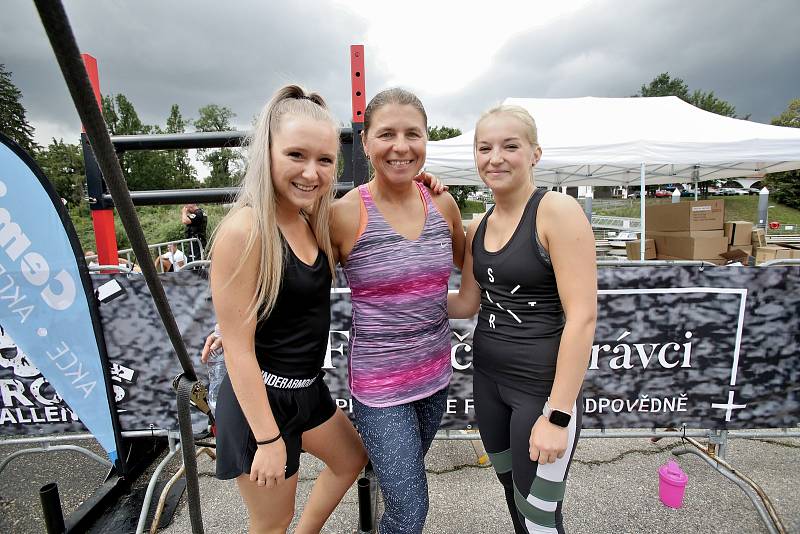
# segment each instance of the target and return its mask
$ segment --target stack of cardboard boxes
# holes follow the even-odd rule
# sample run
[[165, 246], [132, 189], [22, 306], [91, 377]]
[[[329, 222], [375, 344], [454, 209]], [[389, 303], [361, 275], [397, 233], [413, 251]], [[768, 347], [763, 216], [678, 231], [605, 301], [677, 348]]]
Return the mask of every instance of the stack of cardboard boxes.
[[[755, 265], [773, 259], [800, 259], [800, 246], [767, 246], [764, 229], [754, 229], [753, 222], [743, 221], [724, 222], [724, 200], [704, 200], [699, 201], [655, 205], [646, 207], [646, 226], [645, 259], [675, 260], [680, 259], [701, 260], [721, 265], [733, 262], [740, 262], [745, 265], [750, 264], [750, 257], [755, 256]], [[626, 243], [627, 258], [635, 260], [640, 259], [640, 240]]]
[[800, 259], [800, 248], [796, 245], [786, 245], [782, 246], [772, 245], [766, 246], [765, 232], [762, 228], [752, 231], [752, 236], [753, 246], [755, 250], [755, 264], [757, 265], [764, 262], [777, 259]]
[[749, 260], [753, 253], [754, 247], [752, 243], [754, 228], [753, 223], [748, 221], [729, 221], [724, 224], [724, 234], [727, 239], [728, 248], [727, 253], [722, 255], [729, 262], [737, 261], [745, 265], [749, 265]]
[[720, 200], [704, 200], [700, 201], [653, 205], [646, 208], [646, 237], [654, 241], [656, 258], [668, 260], [680, 259], [703, 260], [723, 265], [727, 261], [720, 256], [728, 251], [728, 240], [724, 233], [724, 202]]

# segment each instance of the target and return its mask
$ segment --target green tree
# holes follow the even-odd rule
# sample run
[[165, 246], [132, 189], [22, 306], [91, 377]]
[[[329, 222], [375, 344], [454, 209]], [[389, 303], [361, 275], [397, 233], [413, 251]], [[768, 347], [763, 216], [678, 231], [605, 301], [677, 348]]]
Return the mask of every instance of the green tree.
[[736, 111], [734, 106], [727, 102], [716, 97], [713, 91], [707, 92], [708, 93], [696, 89], [691, 95], [688, 101], [693, 105], [701, 109], [720, 115], [730, 117], [736, 117]]
[[462, 134], [461, 130], [457, 128], [453, 128], [445, 126], [436, 126], [432, 127], [428, 127], [428, 137], [430, 141], [437, 141], [451, 138], [456, 137]]
[[38, 163], [47, 177], [53, 184], [59, 196], [67, 201], [69, 206], [78, 206], [82, 201], [84, 196], [83, 189], [85, 178], [84, 162], [81, 147], [77, 144], [64, 143], [63, 139], [59, 140], [53, 139], [48, 147], [37, 152], [36, 157]]
[[679, 78], [672, 78], [668, 72], [664, 72], [655, 77], [648, 85], [642, 85], [638, 96], [647, 97], [676, 96], [689, 103], [689, 89], [685, 82]]
[[[765, 182], [766, 187], [770, 190], [770, 195], [775, 201], [793, 208], [800, 209], [800, 170], [793, 170], [787, 172], [775, 173], [767, 175]], [[776, 117], [770, 122], [774, 125], [787, 127], [800, 128], [800, 99], [794, 99], [789, 104], [786, 110]]]
[[[206, 187], [230, 187], [237, 181], [236, 164], [240, 158], [237, 152], [228, 148], [198, 150], [199, 159], [205, 163], [210, 168], [210, 176], [206, 178], [204, 183]], [[231, 119], [237, 115], [229, 108], [214, 104], [210, 104], [202, 107], [198, 110], [199, 118], [193, 121], [196, 130], [202, 132], [210, 132], [227, 131], [232, 130]]]
[[39, 147], [33, 139], [34, 128], [27, 121], [25, 109], [21, 102], [22, 92], [16, 87], [11, 78], [11, 72], [6, 69], [4, 64], [0, 63], [0, 131], [12, 139], [30, 154], [34, 154]]
[[[171, 189], [175, 187], [175, 180], [172, 157], [164, 151], [145, 150], [125, 152], [119, 160], [129, 188], [133, 190], [150, 190]], [[158, 126], [145, 125], [140, 119], [132, 102], [123, 94], [102, 97], [102, 111], [111, 135], [127, 135], [163, 133]]]
[[735, 117], [735, 107], [729, 103], [717, 97], [713, 91], [707, 92], [696, 90], [690, 93], [689, 88], [683, 79], [671, 76], [667, 71], [655, 77], [649, 84], [641, 86], [639, 93], [635, 96], [647, 97], [674, 96], [701, 109], [724, 116]]
[[[172, 188], [195, 188], [199, 186], [197, 179], [195, 170], [191, 163], [187, 150], [171, 150], [166, 153], [170, 161], [172, 184]], [[169, 116], [166, 123], [166, 133], [181, 133], [185, 132], [185, 128], [189, 121], [184, 119], [177, 104], [172, 104]]]
[[[462, 134], [461, 130], [457, 128], [453, 128], [446, 126], [428, 126], [428, 137], [430, 141], [438, 141], [451, 138], [456, 137]], [[479, 190], [477, 186], [451, 186], [449, 189], [450, 194], [452, 195], [460, 209], [462, 210], [466, 207], [469, 195]]]
[[774, 125], [787, 127], [800, 128], [800, 98], [791, 101], [785, 111], [781, 113], [782, 114], [775, 118], [770, 122]]

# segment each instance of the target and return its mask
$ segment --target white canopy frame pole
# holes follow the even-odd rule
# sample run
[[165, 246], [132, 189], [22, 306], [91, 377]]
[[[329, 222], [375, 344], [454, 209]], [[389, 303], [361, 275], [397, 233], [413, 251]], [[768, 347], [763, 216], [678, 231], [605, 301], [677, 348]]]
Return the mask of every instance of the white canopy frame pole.
[[697, 201], [698, 199], [699, 176], [699, 165], [695, 165], [692, 173], [692, 177], [694, 193], [694, 200]]
[[645, 261], [645, 203], [646, 191], [645, 187], [646, 165], [643, 161], [640, 168], [640, 222], [641, 220], [640, 229], [641, 233], [640, 238], [640, 260]]

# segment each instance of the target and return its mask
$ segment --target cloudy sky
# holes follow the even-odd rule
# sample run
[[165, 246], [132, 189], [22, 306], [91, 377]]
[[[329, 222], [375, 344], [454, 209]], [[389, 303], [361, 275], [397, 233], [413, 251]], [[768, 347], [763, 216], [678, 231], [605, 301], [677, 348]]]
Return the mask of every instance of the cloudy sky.
[[[636, 1], [582, 0], [561, 1], [531, 0], [412, 0], [392, 1], [376, 0], [214, 1], [108, 0], [101, 2], [65, 1], [80, 49], [97, 57], [103, 94], [123, 93], [132, 101], [144, 123], [164, 125], [171, 104], [179, 104], [184, 117], [197, 117], [197, 108], [210, 103], [228, 106], [237, 114], [235, 125], [243, 130], [277, 86], [297, 81], [324, 94], [343, 123], [351, 120], [349, 44], [365, 44], [367, 97], [392, 84], [415, 90], [425, 103], [431, 124], [470, 129], [480, 111], [509, 97], [631, 96], [662, 71], [684, 79], [691, 90], [712, 91], [735, 106], [738, 114], [765, 123], [785, 109], [792, 98], [800, 98], [800, 3], [796, 0], [640, 0]], [[0, 19], [0, 60], [13, 74], [38, 142], [46, 145], [52, 137], [73, 141], [80, 132], [79, 122], [32, 2], [28, 0], [3, 0]]]

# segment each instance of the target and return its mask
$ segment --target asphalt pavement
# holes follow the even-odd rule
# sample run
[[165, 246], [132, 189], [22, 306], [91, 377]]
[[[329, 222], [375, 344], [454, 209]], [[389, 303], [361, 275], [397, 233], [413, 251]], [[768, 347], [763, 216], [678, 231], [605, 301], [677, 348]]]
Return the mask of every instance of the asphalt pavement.
[[[564, 502], [565, 531], [572, 533], [638, 533], [669, 534], [695, 532], [736, 533], [769, 533], [753, 505], [740, 488], [695, 455], [673, 455], [683, 447], [679, 438], [665, 438], [655, 443], [648, 438], [585, 438], [580, 440], [570, 475]], [[491, 467], [480, 465], [472, 443], [460, 440], [436, 440], [426, 460], [431, 502], [425, 533], [449, 534], [513, 532], [500, 485]], [[38, 502], [38, 488], [45, 483], [58, 480], [66, 514], [76, 508], [102, 480], [105, 472], [99, 465], [74, 452], [65, 451], [18, 457], [0, 475], [0, 533], [44, 533]], [[747, 439], [730, 439], [726, 458], [735, 469], [754, 480], [769, 497], [788, 533], [800, 533], [800, 439]], [[214, 463], [203, 454], [198, 461], [204, 528], [206, 533], [247, 533], [246, 511], [233, 482], [214, 479]], [[666, 508], [658, 499], [658, 467], [675, 457], [689, 477], [682, 509]], [[349, 491], [324, 528], [324, 533], [358, 533], [358, 497], [354, 487]], [[302, 457], [296, 512], [298, 516], [322, 465], [308, 454]], [[173, 534], [191, 532], [185, 492], [171, 524], [160, 532]], [[176, 459], [160, 477], [165, 481], [180, 465]], [[12, 452], [12, 447], [0, 447], [0, 459]]]
[[[674, 534], [688, 532], [741, 533], [768, 533], [753, 505], [740, 488], [717, 472], [699, 457], [692, 455], [673, 456], [672, 451], [682, 449], [681, 439], [663, 439], [655, 443], [646, 438], [604, 438], [580, 440], [572, 466], [564, 502], [565, 530], [571, 533], [615, 534], [626, 533]], [[431, 504], [425, 533], [438, 534], [488, 533], [513, 533], [502, 490], [492, 468], [479, 465], [475, 450], [469, 441], [436, 440], [426, 460]], [[727, 455], [728, 462], [761, 486], [775, 506], [788, 533], [800, 533], [800, 439], [730, 439]], [[246, 533], [246, 511], [233, 483], [213, 479], [213, 462], [201, 457], [199, 463], [205, 532]], [[683, 508], [668, 509], [658, 499], [658, 467], [675, 457], [689, 477]], [[351, 489], [328, 522], [323, 533], [358, 533], [358, 507], [356, 489]], [[322, 466], [316, 459], [304, 455], [301, 467], [297, 504], [297, 516]], [[166, 533], [190, 532], [188, 509], [183, 505]]]

